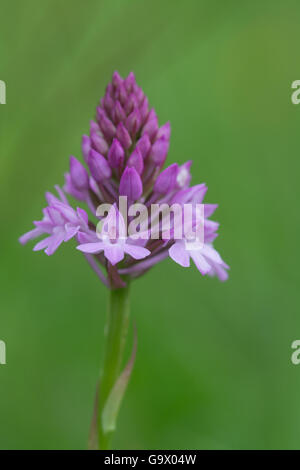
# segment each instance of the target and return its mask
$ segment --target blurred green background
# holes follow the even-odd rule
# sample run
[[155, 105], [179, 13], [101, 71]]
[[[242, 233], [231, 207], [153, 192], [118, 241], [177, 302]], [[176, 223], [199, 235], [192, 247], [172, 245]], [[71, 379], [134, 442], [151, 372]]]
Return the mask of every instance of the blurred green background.
[[123, 449], [195, 448], [199, 449], [300, 448], [300, 368], [290, 362], [292, 340], [300, 339], [299, 284], [299, 149], [300, 106], [291, 104], [291, 83], [300, 78], [299, 34], [299, 1], [146, 0], [63, 0], [1, 0], [0, 77], [7, 84], [7, 105], [0, 105], [0, 165], [1, 219], [0, 338], [7, 344], [7, 365], [0, 365], [0, 449], [72, 449], [86, 447], [95, 389], [102, 352], [107, 293], [71, 241], [50, 258], [18, 244], [17, 240], [42, 213], [45, 191], [62, 182], [70, 153], [80, 157], [81, 134], [86, 133], [96, 105], [115, 68], [124, 76], [132, 69], [159, 116], [160, 123], [171, 120], [172, 136], [168, 162], [193, 159], [193, 183], [206, 182], [209, 188], [205, 202], [220, 203], [215, 218], [222, 224], [216, 246], [231, 267], [229, 282], [222, 284], [215, 279], [203, 278], [194, 266], [187, 270], [167, 260], [132, 286], [132, 316], [138, 327], [139, 344], [134, 373], [121, 411], [114, 446]]

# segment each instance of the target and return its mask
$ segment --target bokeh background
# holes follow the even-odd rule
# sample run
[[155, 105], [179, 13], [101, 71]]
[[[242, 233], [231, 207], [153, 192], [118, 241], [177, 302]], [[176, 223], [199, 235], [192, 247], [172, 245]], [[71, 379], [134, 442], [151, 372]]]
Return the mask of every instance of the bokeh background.
[[114, 445], [121, 449], [239, 449], [300, 448], [300, 366], [291, 364], [291, 341], [300, 338], [299, 285], [299, 203], [300, 107], [291, 104], [291, 83], [300, 78], [299, 33], [299, 1], [176, 0], [26, 0], [1, 0], [0, 79], [7, 83], [7, 105], [0, 105], [0, 189], [1, 219], [0, 338], [7, 344], [7, 365], [0, 365], [0, 449], [85, 449], [102, 352], [107, 293], [71, 242], [50, 258], [18, 244], [17, 238], [31, 227], [31, 221], [40, 217], [45, 191], [62, 182], [70, 153], [80, 157], [81, 134], [86, 133], [96, 105], [116, 68], [123, 76], [133, 70], [162, 123], [171, 120], [172, 136], [168, 162], [193, 159], [193, 182], [206, 182], [209, 188], [206, 201], [221, 204], [214, 217], [222, 224], [216, 246], [231, 267], [230, 280], [222, 285], [217, 279], [203, 278], [194, 267], [185, 270], [171, 261], [166, 261], [132, 286], [132, 317], [138, 326], [139, 348], [133, 376], [122, 407]]

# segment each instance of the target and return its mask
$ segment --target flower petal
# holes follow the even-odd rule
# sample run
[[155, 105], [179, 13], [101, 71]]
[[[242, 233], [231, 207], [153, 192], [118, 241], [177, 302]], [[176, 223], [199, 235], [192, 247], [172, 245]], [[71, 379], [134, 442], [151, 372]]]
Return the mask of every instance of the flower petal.
[[80, 228], [80, 226], [73, 226], [67, 223], [65, 226], [65, 232], [64, 241], [66, 242], [68, 241], [76, 235]]
[[210, 260], [218, 264], [222, 264], [222, 260], [219, 254], [213, 247], [206, 244], [202, 247], [201, 254]]
[[44, 249], [47, 248], [51, 240], [52, 236], [49, 236], [39, 242], [34, 246], [33, 251], [39, 251]]
[[197, 268], [200, 272], [203, 275], [207, 274], [210, 270], [211, 269], [211, 265], [209, 264], [208, 263], [202, 255], [201, 252], [201, 250], [191, 250], [190, 252], [190, 256], [191, 256]]
[[178, 241], [173, 244], [169, 250], [169, 254], [172, 259], [177, 263], [184, 267], [189, 267], [190, 265], [190, 256], [188, 252], [186, 251], [184, 242], [182, 241]]
[[96, 254], [104, 250], [104, 243], [102, 242], [98, 242], [96, 243], [90, 243], [82, 244], [76, 247], [76, 249], [85, 253], [89, 253]]
[[19, 242], [22, 244], [26, 244], [28, 241], [33, 239], [43, 234], [45, 232], [39, 228], [35, 228], [30, 231], [24, 234], [19, 238]]
[[104, 249], [104, 253], [105, 257], [109, 260], [112, 265], [116, 264], [124, 258], [124, 251], [120, 245], [116, 244], [106, 244]]
[[61, 233], [54, 235], [51, 237], [50, 238], [48, 246], [45, 252], [48, 256], [52, 255], [54, 253], [64, 240], [64, 236], [63, 232], [59, 232]]
[[151, 253], [149, 250], [143, 247], [136, 245], [132, 245], [125, 243], [123, 249], [124, 247], [124, 251], [135, 259], [142, 259], [150, 255]]

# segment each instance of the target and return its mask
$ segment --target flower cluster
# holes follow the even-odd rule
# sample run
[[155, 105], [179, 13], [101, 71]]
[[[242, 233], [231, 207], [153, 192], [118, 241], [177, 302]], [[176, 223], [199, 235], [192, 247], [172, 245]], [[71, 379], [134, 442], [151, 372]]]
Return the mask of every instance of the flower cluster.
[[[179, 166], [176, 162], [163, 169], [169, 148], [170, 136], [170, 123], [158, 126], [158, 119], [154, 109], [149, 109], [148, 99], [137, 84], [133, 72], [123, 79], [115, 72], [96, 110], [96, 119], [91, 121], [89, 134], [82, 137], [82, 151], [85, 165], [73, 156], [70, 157], [70, 167], [65, 176], [65, 183], [63, 189], [56, 186], [58, 197], [46, 192], [47, 207], [43, 211], [43, 220], [34, 222], [35, 228], [21, 237], [19, 242], [23, 243], [45, 234], [48, 235], [34, 246], [34, 250], [45, 250], [46, 255], [52, 255], [61, 243], [69, 240], [74, 237], [78, 243], [77, 248], [85, 254], [87, 259], [104, 283], [110, 287], [120, 287], [126, 282], [126, 278], [138, 277], [154, 265], [169, 256], [177, 263], [185, 267], [190, 266], [190, 257], [202, 275], [216, 275], [222, 280], [226, 280], [228, 267], [213, 246], [219, 224], [209, 219], [218, 205], [205, 204], [203, 217], [204, 237], [201, 243], [196, 239], [192, 242], [184, 237], [179, 240], [172, 236], [173, 230], [166, 238], [161, 227], [158, 237], [154, 240], [149, 236], [137, 239], [127, 235], [123, 214], [119, 210], [119, 196], [126, 197], [130, 205], [140, 203], [148, 207], [153, 204], [176, 204], [180, 206], [188, 204], [192, 207], [202, 204], [207, 188], [205, 184], [190, 186], [191, 178], [191, 160]], [[97, 216], [97, 208], [104, 203], [112, 205], [108, 215], [102, 219], [102, 230], [96, 230], [96, 226], [101, 217]], [[90, 215], [82, 208], [73, 209], [68, 200], [66, 194], [85, 205]], [[118, 222], [112, 222], [113, 214], [118, 216], [113, 219]]]

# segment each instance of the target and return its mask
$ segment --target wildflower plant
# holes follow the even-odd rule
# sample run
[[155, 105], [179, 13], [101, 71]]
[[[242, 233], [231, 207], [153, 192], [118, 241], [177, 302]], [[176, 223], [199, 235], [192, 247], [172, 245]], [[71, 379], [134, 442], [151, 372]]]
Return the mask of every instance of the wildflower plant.
[[[44, 250], [47, 255], [52, 255], [62, 244], [74, 238], [80, 251], [110, 292], [104, 360], [95, 402], [94, 418], [91, 429], [90, 448], [109, 449], [116, 422], [118, 411], [133, 367], [136, 345], [135, 341], [132, 355], [124, 370], [120, 373], [128, 326], [129, 310], [129, 287], [132, 280], [144, 274], [152, 267], [168, 257], [183, 267], [189, 267], [192, 260], [202, 275], [216, 276], [222, 281], [226, 280], [228, 267], [213, 246], [219, 224], [210, 219], [216, 208], [217, 204], [202, 204], [207, 188], [205, 184], [191, 185], [191, 160], [181, 165], [174, 163], [164, 168], [169, 148], [170, 136], [170, 123], [158, 126], [158, 119], [154, 109], [149, 109], [148, 99], [137, 84], [133, 72], [124, 79], [115, 72], [96, 110], [96, 119], [91, 121], [89, 134], [82, 137], [83, 163], [71, 155], [69, 170], [65, 175], [64, 187], [55, 186], [56, 194], [46, 193], [47, 206], [43, 211], [43, 219], [34, 223], [35, 228], [19, 238], [23, 245], [30, 240], [44, 236], [34, 247], [34, 251]], [[76, 201], [75, 207], [71, 205], [70, 200]]]

